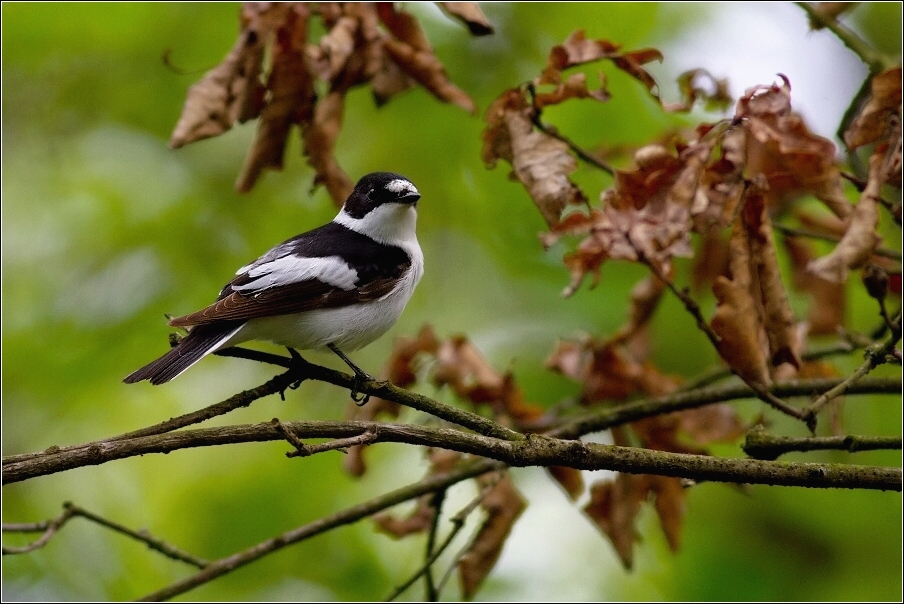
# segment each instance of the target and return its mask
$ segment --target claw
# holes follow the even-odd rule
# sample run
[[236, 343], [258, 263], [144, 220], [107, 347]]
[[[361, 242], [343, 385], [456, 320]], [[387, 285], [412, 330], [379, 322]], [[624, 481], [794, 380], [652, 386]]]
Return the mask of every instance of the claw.
[[331, 343], [326, 346], [343, 360], [353, 371], [355, 375], [355, 384], [351, 391], [351, 397], [357, 406], [361, 406], [366, 405], [370, 398], [369, 394], [358, 392], [361, 383], [375, 380], [372, 376], [362, 370], [355, 364], [333, 344]]

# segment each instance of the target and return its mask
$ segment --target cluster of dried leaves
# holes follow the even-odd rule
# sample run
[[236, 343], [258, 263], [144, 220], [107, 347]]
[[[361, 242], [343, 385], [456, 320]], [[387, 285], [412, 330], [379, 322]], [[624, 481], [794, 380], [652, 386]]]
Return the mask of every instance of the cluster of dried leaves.
[[[169, 144], [174, 148], [223, 133], [238, 124], [260, 117], [257, 135], [235, 187], [240, 191], [250, 190], [266, 168], [281, 169], [288, 136], [293, 124], [301, 127], [304, 154], [316, 173], [314, 186], [324, 185], [337, 205], [343, 204], [354, 185], [335, 159], [334, 148], [342, 126], [346, 94], [354, 87], [370, 84], [377, 105], [418, 84], [438, 98], [474, 113], [477, 107], [467, 94], [450, 82], [417, 20], [391, 2], [369, 3], [290, 3], [250, 2], [243, 5], [240, 16], [241, 30], [235, 45], [224, 60], [191, 88]], [[493, 33], [492, 27], [475, 3], [439, 2], [439, 6], [451, 16], [463, 22], [474, 36]], [[309, 41], [312, 20], [318, 17], [325, 32], [316, 43]]]
[[[624, 52], [607, 40], [590, 41], [580, 30], [550, 52], [547, 67], [536, 80], [501, 93], [486, 112], [483, 159], [491, 169], [500, 158], [512, 164], [512, 177], [521, 182], [551, 229], [540, 238], [547, 248], [566, 236], [581, 236], [576, 248], [563, 257], [572, 279], [563, 295], [572, 296], [589, 275], [594, 286], [607, 259], [619, 259], [648, 265], [653, 273], [633, 289], [628, 323], [609, 338], [560, 342], [546, 366], [580, 383], [582, 404], [619, 401], [638, 394], [659, 395], [676, 391], [681, 380], [662, 373], [651, 363], [647, 326], [668, 286], [674, 288], [731, 370], [761, 393], [776, 379], [820, 375], [834, 370], [826, 363], [801, 361], [809, 335], [835, 334], [844, 323], [845, 283], [851, 270], [867, 267], [888, 282], [886, 269], [900, 274], [900, 266], [876, 255], [882, 185], [901, 186], [901, 68], [890, 69], [873, 77], [871, 95], [844, 135], [849, 149], [873, 144], [868, 173], [855, 206], [846, 197], [833, 143], [811, 131], [791, 107], [791, 85], [783, 75], [781, 84], [750, 88], [737, 102], [733, 120], [702, 124], [670, 147], [657, 143], [636, 150], [632, 169], [613, 170], [614, 185], [600, 194], [600, 206], [566, 213], [568, 206], [585, 204], [588, 197], [571, 179], [580, 157], [596, 168], [606, 165], [541, 121], [543, 108], [572, 99], [609, 100], [605, 86], [589, 91], [584, 73], [563, 76], [562, 70], [596, 60], [608, 60], [638, 80], [659, 101], [656, 85], [641, 65], [660, 56], [654, 49]], [[643, 501], [653, 502], [671, 548], [679, 547], [685, 493], [679, 479], [621, 474], [613, 481], [594, 483], [585, 511], [612, 542], [626, 567], [631, 567], [636, 532], [634, 522]], [[708, 443], [735, 441], [747, 428], [729, 405], [713, 405], [703, 409], [647, 419], [613, 431], [615, 442], [674, 452], [705, 453]], [[818, 234], [838, 241], [830, 253], [818, 259], [810, 242], [787, 233], [781, 242], [791, 262], [791, 285], [813, 296], [809, 318], [795, 317], [783, 279], [772, 221], [778, 217], [787, 217]], [[730, 103], [726, 84], [697, 69], [682, 76], [679, 83], [684, 99], [676, 104], [661, 103], [665, 111], [687, 111], [700, 99], [710, 107]], [[672, 285], [675, 257], [692, 258], [695, 286], [711, 285], [717, 310], [708, 323], [690, 296]], [[554, 468], [551, 472], [575, 499], [584, 491], [578, 471]], [[829, 212], [804, 211], [795, 202], [806, 194], [821, 200]]]
[[[751, 88], [738, 100], [733, 120], [699, 125], [686, 140], [677, 140], [672, 149], [657, 143], [636, 150], [633, 169], [614, 170], [614, 185], [600, 194], [600, 206], [562, 216], [567, 205], [582, 202], [588, 197], [568, 178], [577, 168], [575, 156], [585, 154], [542, 125], [539, 117], [544, 106], [573, 98], [605, 99], [599, 90], [588, 96], [580, 73], [563, 81], [562, 68], [607, 58], [655, 91], [641, 64], [657, 55], [650, 49], [621, 54], [608, 40], [587, 41], [579, 31], [551, 52], [546, 70], [527, 86], [505, 91], [487, 111], [483, 158], [491, 168], [500, 157], [512, 163], [514, 177], [521, 181], [551, 229], [540, 237], [547, 248], [566, 235], [583, 236], [576, 248], [563, 259], [573, 278], [564, 295], [572, 295], [588, 275], [595, 285], [606, 260], [618, 259], [647, 264], [658, 275], [669, 275], [674, 257], [694, 257], [697, 285], [711, 283], [718, 307], [706, 330], [729, 367], [750, 384], [763, 389], [778, 375], [789, 377], [799, 370], [806, 334], [834, 333], [843, 322], [844, 283], [850, 271], [872, 263], [890, 265], [877, 255], [880, 189], [884, 184], [901, 185], [900, 67], [875, 76], [872, 95], [844, 136], [850, 148], [877, 143], [859, 202], [852, 206], [845, 193], [832, 142], [810, 131], [801, 117], [791, 110], [790, 82]], [[792, 311], [781, 273], [772, 222], [776, 216], [788, 216], [825, 235], [839, 237], [830, 254], [817, 259], [809, 243], [789, 237], [784, 241], [793, 262], [793, 285], [814, 295], [810, 321], [801, 325]], [[602, 349], [629, 341], [637, 328], [653, 314], [664, 284], [645, 280], [632, 297], [632, 324]], [[697, 73], [692, 71], [682, 80], [687, 100], [666, 110], [686, 109], [705, 92], [690, 84]], [[793, 202], [807, 194], [821, 200], [831, 213], [804, 212]], [[557, 83], [554, 93], [531, 93], [537, 86]], [[720, 82], [711, 96], [725, 98], [725, 84]], [[701, 240], [695, 253], [692, 234]], [[602, 387], [588, 383], [587, 391]]]

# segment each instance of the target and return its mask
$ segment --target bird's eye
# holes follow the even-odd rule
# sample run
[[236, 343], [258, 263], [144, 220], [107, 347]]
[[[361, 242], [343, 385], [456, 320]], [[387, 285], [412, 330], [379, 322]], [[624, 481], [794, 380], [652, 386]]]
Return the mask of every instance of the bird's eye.
[[370, 188], [367, 194], [367, 198], [369, 199], [373, 199], [373, 194], [375, 190], [376, 189]]

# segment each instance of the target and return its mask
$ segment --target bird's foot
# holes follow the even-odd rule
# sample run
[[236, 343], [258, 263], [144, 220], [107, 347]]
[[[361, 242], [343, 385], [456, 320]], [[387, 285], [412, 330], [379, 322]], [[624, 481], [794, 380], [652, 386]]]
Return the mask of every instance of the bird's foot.
[[360, 407], [366, 405], [370, 398], [369, 394], [359, 392], [363, 383], [373, 381], [373, 377], [361, 369], [354, 363], [340, 350], [332, 343], [327, 345], [329, 349], [342, 359], [354, 372], [354, 383], [350, 395], [355, 404]]
[[[294, 348], [286, 347], [291, 357], [291, 362], [289, 366], [290, 371], [298, 373], [301, 377], [300, 377], [288, 385], [286, 388], [294, 390], [299, 388], [300, 386], [307, 378], [305, 371], [309, 364]], [[281, 399], [285, 401], [285, 389], [280, 392]]]

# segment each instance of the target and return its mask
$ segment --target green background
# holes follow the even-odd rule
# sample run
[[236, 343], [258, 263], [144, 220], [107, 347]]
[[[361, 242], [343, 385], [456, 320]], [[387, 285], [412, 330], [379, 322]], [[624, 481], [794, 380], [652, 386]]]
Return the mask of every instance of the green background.
[[[209, 358], [166, 387], [121, 384], [121, 378], [167, 348], [164, 313], [183, 314], [206, 305], [237, 268], [286, 238], [330, 220], [336, 211], [323, 190], [308, 194], [313, 176], [292, 136], [283, 173], [269, 172], [249, 195], [232, 190], [254, 132], [254, 123], [174, 152], [166, 146], [189, 86], [224, 56], [236, 37], [237, 4], [2, 4], [3, 269], [2, 446], [4, 455], [84, 442], [132, 430], [214, 403], [266, 380], [273, 370], [241, 360]], [[559, 337], [609, 334], [625, 320], [629, 289], [645, 272], [636, 266], [608, 263], [600, 286], [563, 301], [558, 294], [569, 278], [560, 260], [565, 245], [544, 253], [536, 237], [545, 225], [521, 186], [507, 180], [507, 164], [488, 172], [480, 161], [481, 120], [415, 89], [377, 110], [365, 88], [351, 92], [336, 156], [353, 179], [372, 170], [393, 170], [409, 176], [422, 193], [418, 229], [427, 264], [425, 277], [400, 321], [388, 335], [354, 356], [357, 364], [376, 372], [397, 335], [410, 335], [429, 322], [442, 338], [464, 332], [500, 370], [511, 369], [530, 400], [548, 406], [576, 395], [577, 386], [541, 367]], [[478, 599], [901, 600], [901, 497], [893, 493], [827, 491], [704, 484], [690, 491], [682, 550], [671, 555], [650, 508], [643, 511], [635, 571], [624, 573], [609, 545], [538, 468], [512, 472], [530, 504]], [[285, 442], [183, 451], [84, 468], [3, 487], [3, 522], [30, 522], [55, 516], [67, 499], [129, 527], [141, 528], [207, 559], [222, 557], [297, 526], [418, 479], [426, 469], [421, 451], [391, 444], [369, 450], [370, 471], [360, 480], [342, 474], [338, 452], [287, 461]], [[663, 48], [667, 60], [654, 69], [671, 101], [677, 99], [668, 48], [694, 48], [695, 31], [717, 25], [727, 6], [556, 3], [484, 5], [497, 35], [477, 40], [429, 4], [406, 7], [420, 17], [452, 81], [471, 95], [482, 110], [503, 90], [538, 75], [549, 49], [577, 28], [631, 47]], [[382, 598], [420, 565], [423, 537], [394, 542], [363, 522], [299, 544], [183, 596], [191, 600], [346, 600]], [[76, 520], [39, 552], [3, 558], [4, 600], [132, 599], [192, 573], [192, 569], [82, 520]], [[605, 106], [578, 100], [548, 111], [545, 117], [584, 146], [639, 146], [689, 119], [664, 115], [635, 82], [606, 65], [587, 72], [606, 71], [613, 100]], [[707, 342], [673, 299], [667, 299], [653, 324], [654, 361], [666, 371], [692, 377], [717, 361]], [[307, 383], [285, 398], [269, 397], [213, 423], [228, 424], [284, 419], [342, 419], [348, 394], [324, 384]], [[901, 434], [900, 397], [860, 398], [850, 399], [844, 415], [850, 433]], [[849, 19], [877, 46], [900, 55], [900, 4], [860, 6]], [[876, 322], [875, 305], [856, 286], [851, 288], [850, 326], [866, 331]], [[584, 166], [575, 178], [592, 199], [611, 179]], [[856, 90], [863, 74], [825, 71], [840, 90]], [[899, 453], [859, 453], [856, 463], [900, 464]], [[474, 487], [464, 484], [450, 494], [450, 515], [471, 498]], [[810, 37], [803, 16], [795, 15], [794, 30], [802, 42]], [[749, 400], [739, 407], [749, 419], [765, 410]], [[764, 411], [784, 434], [802, 432]], [[730, 48], [697, 48], [704, 68], [706, 53], [729, 52]], [[768, 82], [732, 81], [732, 92]], [[310, 359], [341, 368], [331, 356], [310, 354]], [[824, 454], [804, 458], [846, 461], [848, 456]], [[5, 535], [4, 545], [22, 545], [24, 537]], [[163, 64], [165, 51], [186, 74]], [[848, 372], [859, 363], [854, 357], [838, 364]], [[404, 597], [423, 597], [418, 585]], [[449, 394], [423, 391], [453, 403]], [[402, 421], [424, 419], [409, 412]]]

